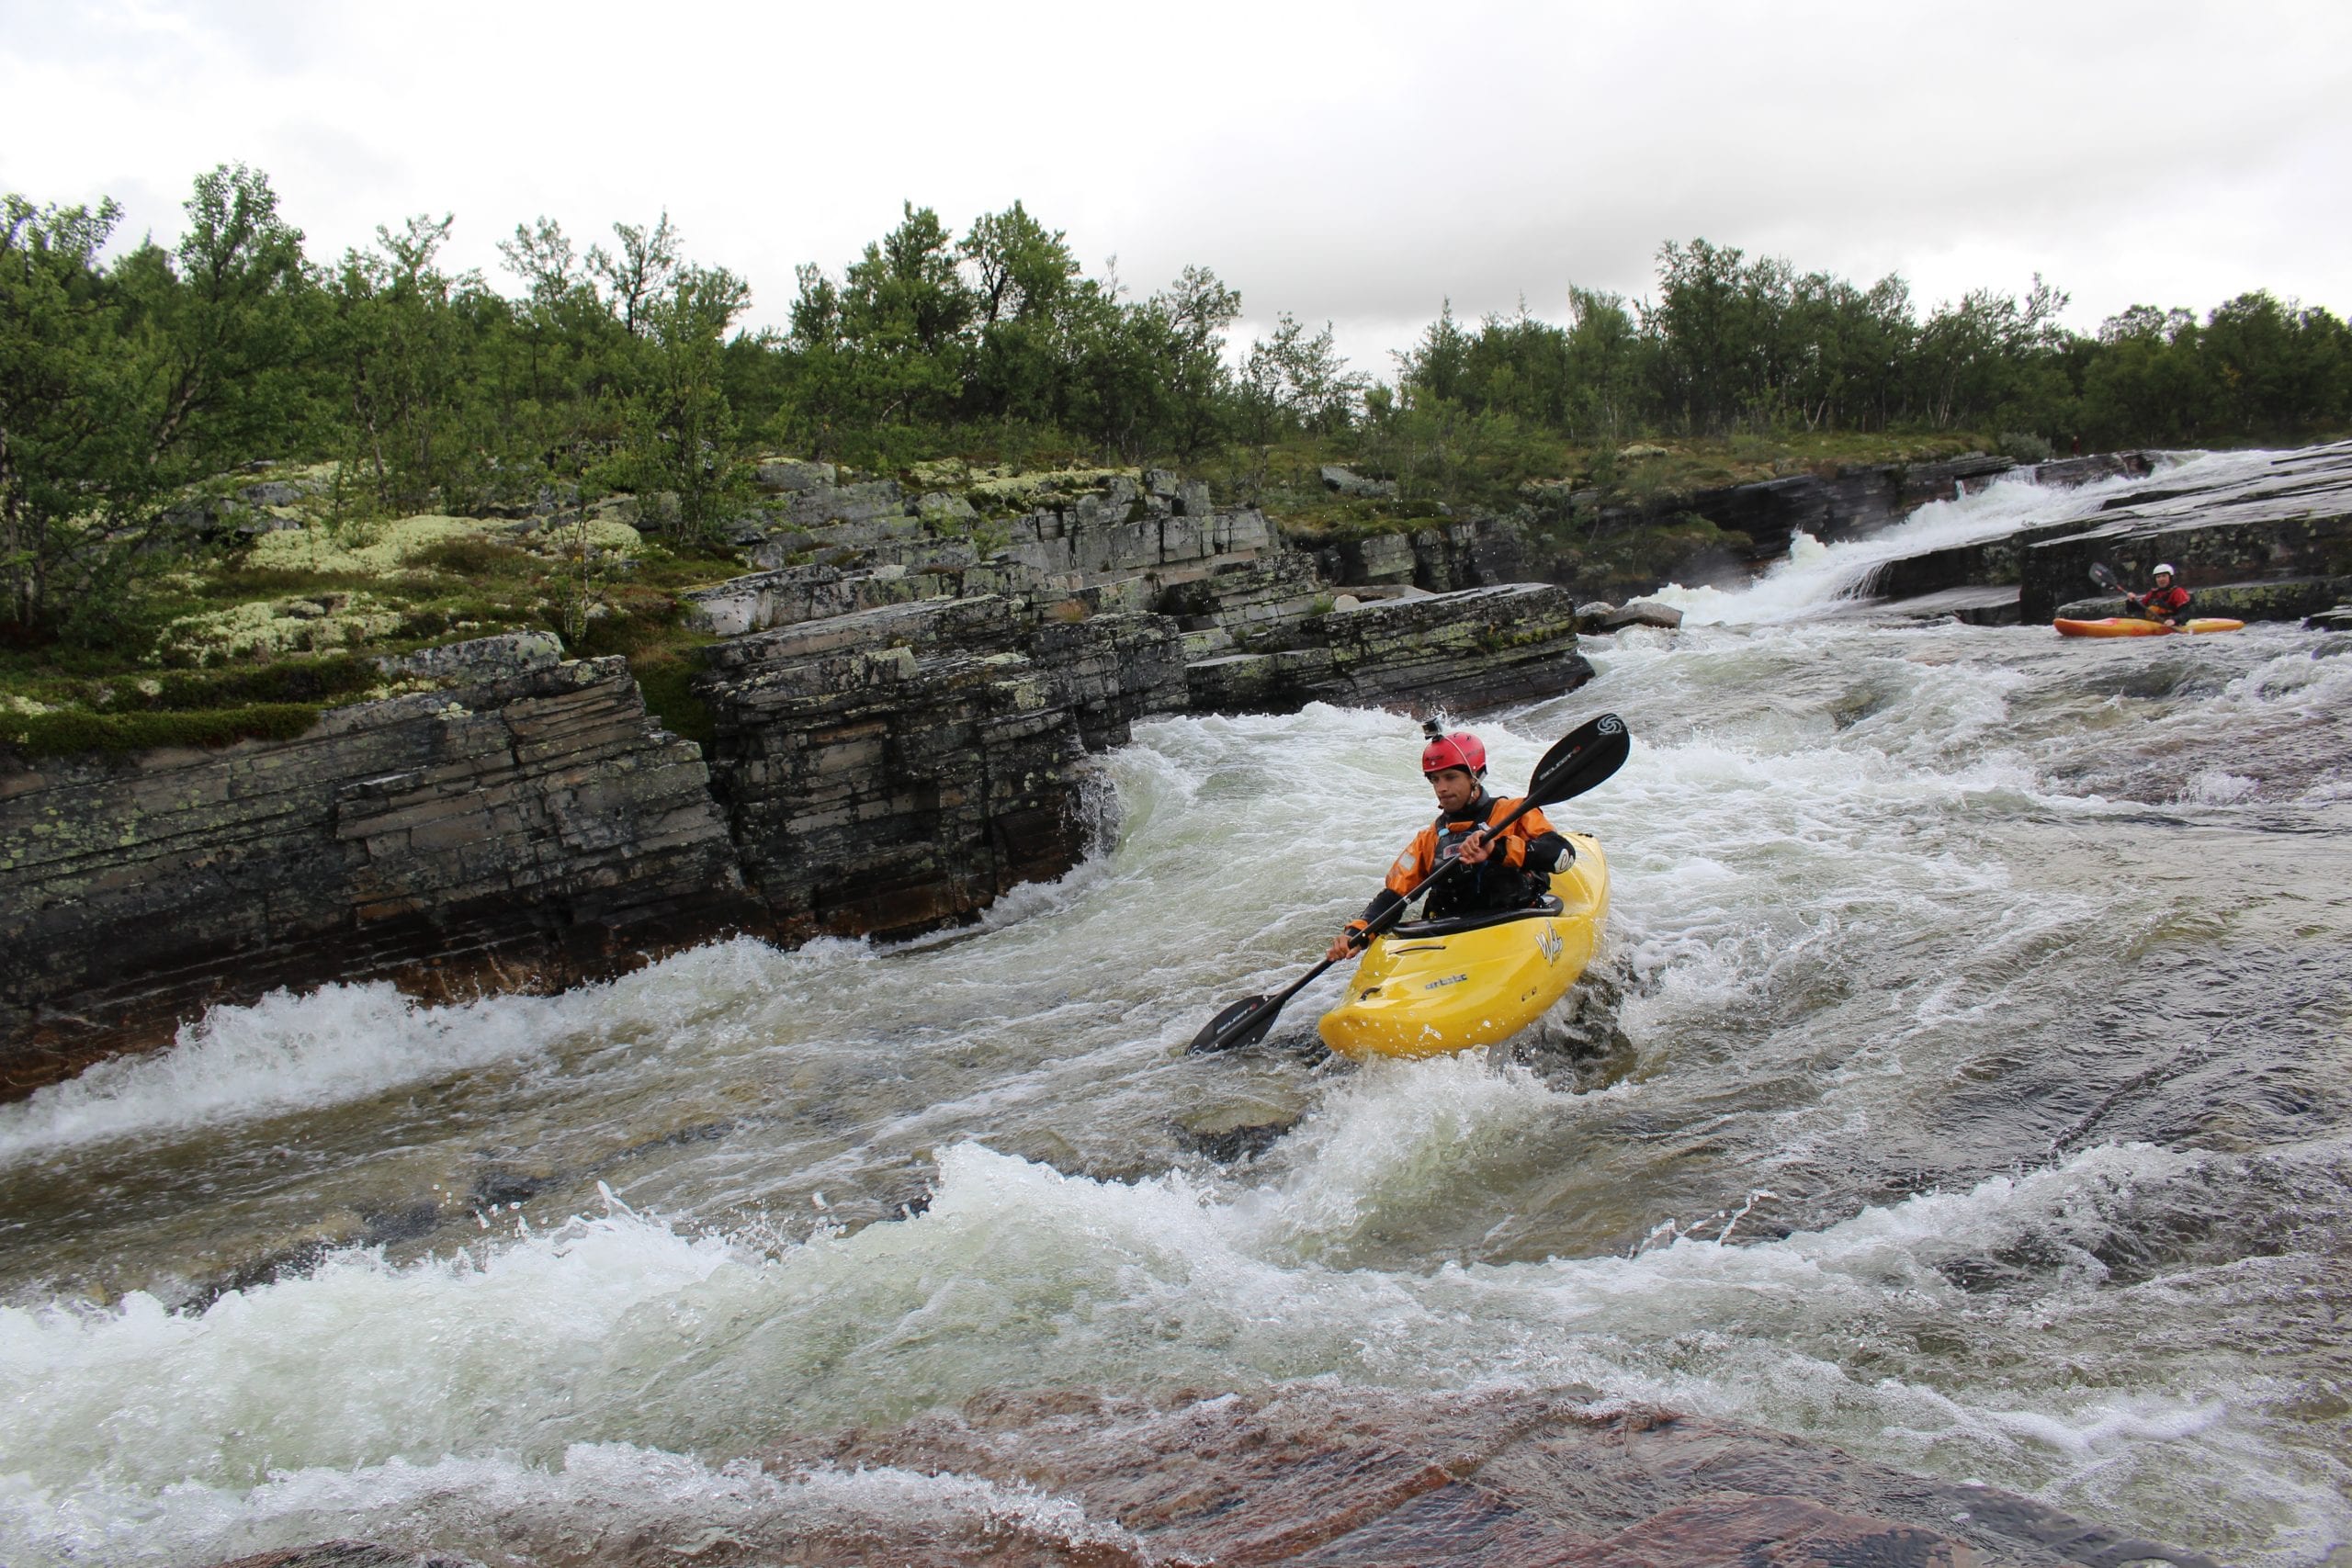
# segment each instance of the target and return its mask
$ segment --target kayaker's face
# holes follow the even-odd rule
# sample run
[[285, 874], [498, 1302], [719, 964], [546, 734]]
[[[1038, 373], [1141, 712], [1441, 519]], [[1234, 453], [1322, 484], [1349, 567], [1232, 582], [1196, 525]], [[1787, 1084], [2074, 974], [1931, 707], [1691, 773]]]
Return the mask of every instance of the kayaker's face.
[[1448, 812], [1458, 811], [1470, 804], [1477, 793], [1477, 784], [1475, 775], [1465, 769], [1448, 769], [1428, 775], [1441, 810]]

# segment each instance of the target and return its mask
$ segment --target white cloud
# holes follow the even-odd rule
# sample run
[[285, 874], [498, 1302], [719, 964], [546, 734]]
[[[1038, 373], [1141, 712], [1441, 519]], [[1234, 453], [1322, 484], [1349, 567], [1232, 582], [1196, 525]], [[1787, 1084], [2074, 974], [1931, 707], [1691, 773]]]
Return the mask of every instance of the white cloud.
[[2352, 309], [2352, 214], [2338, 191], [2352, 155], [2352, 10], [2324, 5], [1774, 4], [1674, 0], [1645, 5], [1308, 6], [1211, 0], [1182, 6], [508, 4], [426, 0], [402, 6], [124, 0], [70, 8], [0, 0], [0, 184], [40, 199], [121, 198], [129, 231], [175, 235], [188, 180], [219, 161], [243, 160], [268, 170], [316, 255], [332, 255], [413, 211], [457, 212], [456, 259], [496, 274], [495, 240], [545, 212], [585, 242], [668, 208], [695, 255], [749, 275], [760, 319], [782, 319], [797, 261], [842, 265], [913, 197], [958, 225], [1016, 198], [1142, 290], [1200, 261], [1242, 289], [1252, 321], [1334, 320], [1357, 363], [1378, 372], [1448, 296], [1464, 319], [1516, 303], [1557, 317], [1570, 282], [1643, 293], [1658, 243], [1699, 235], [1865, 280], [1899, 269], [1925, 305], [1980, 284], [2021, 290], [2037, 269], [2072, 293], [2080, 327], [2139, 299], [2206, 308], [2250, 286]]

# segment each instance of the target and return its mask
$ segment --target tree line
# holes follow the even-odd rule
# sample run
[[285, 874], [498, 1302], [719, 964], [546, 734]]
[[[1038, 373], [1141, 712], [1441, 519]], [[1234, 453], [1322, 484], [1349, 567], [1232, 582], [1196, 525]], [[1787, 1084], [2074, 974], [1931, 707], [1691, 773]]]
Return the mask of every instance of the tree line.
[[663, 513], [683, 541], [707, 537], [747, 500], [745, 456], [777, 447], [884, 468], [942, 454], [1200, 458], [1218, 451], [1304, 438], [1374, 462], [1450, 443], [1536, 438], [1605, 447], [1635, 436], [1809, 430], [1998, 429], [2043, 442], [2222, 444], [2341, 430], [2352, 413], [2352, 337], [2331, 313], [2248, 293], [2206, 314], [2134, 308], [2086, 337], [2058, 325], [2065, 297], [2039, 281], [2021, 298], [1982, 289], [1921, 315], [1899, 276], [1866, 288], [1699, 240], [1662, 247], [1653, 299], [1575, 288], [1565, 323], [1517, 312], [1463, 326], [1447, 306], [1383, 382], [1346, 364], [1332, 338], [1285, 315], [1244, 351], [1229, 345], [1241, 296], [1204, 265], [1139, 296], [1108, 265], [1090, 275], [1065, 238], [1015, 204], [955, 232], [932, 209], [906, 204], [899, 224], [839, 271], [800, 266], [786, 327], [749, 329], [747, 280], [689, 257], [666, 213], [582, 248], [550, 219], [519, 225], [500, 246], [503, 287], [445, 261], [452, 218], [414, 217], [331, 261], [312, 260], [260, 171], [226, 165], [196, 180], [179, 242], [110, 249], [120, 209], [0, 196], [0, 629], [89, 629], [140, 569], [169, 552], [156, 523], [163, 502], [193, 482], [254, 457], [333, 458], [356, 505], [461, 511], [531, 496], [551, 479], [673, 496]]
[[1893, 275], [1865, 288], [1824, 272], [1800, 274], [1787, 262], [1700, 241], [1661, 246], [1655, 302], [1575, 288], [1566, 325], [1519, 314], [1487, 317], [1472, 332], [1445, 312], [1400, 359], [1397, 400], [1506, 416], [1587, 442], [1648, 434], [1724, 434], [1744, 430], [2001, 430], [2067, 444], [2214, 446], [2340, 432], [2352, 418], [2352, 334], [2335, 314], [2250, 291], [2198, 318], [2188, 310], [2133, 307], [2084, 336], [2058, 323], [2069, 299], [2037, 276], [2023, 297], [1981, 288], [1920, 316], [1905, 280]]

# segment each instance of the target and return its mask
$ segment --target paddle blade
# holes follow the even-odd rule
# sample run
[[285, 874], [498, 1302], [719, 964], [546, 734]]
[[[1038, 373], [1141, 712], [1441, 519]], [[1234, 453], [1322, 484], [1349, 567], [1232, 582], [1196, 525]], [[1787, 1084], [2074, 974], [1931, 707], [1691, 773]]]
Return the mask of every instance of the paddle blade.
[[1623, 764], [1630, 751], [1630, 738], [1623, 721], [1615, 714], [1604, 714], [1578, 728], [1547, 751], [1535, 769], [1524, 798], [1534, 806], [1548, 806], [1570, 799], [1606, 781]]
[[2123, 584], [2111, 568], [2101, 562], [2093, 562], [2088, 569], [2088, 575], [2097, 585], [2110, 592], [2123, 592]]
[[[1279, 1013], [1279, 1007], [1270, 1005], [1266, 996], [1250, 996], [1231, 1004], [1217, 1013], [1188, 1046], [1188, 1053], [1212, 1052], [1242, 1047], [1261, 1041], [1270, 1031]], [[1263, 1010], [1263, 1016], [1238, 1031], [1236, 1027], [1255, 1010]]]

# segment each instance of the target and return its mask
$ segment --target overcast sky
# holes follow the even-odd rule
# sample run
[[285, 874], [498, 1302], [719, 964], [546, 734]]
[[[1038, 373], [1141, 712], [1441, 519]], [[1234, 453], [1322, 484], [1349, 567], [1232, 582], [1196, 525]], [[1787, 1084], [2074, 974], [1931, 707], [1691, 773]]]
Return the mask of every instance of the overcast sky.
[[914, 199], [957, 228], [1019, 197], [1099, 274], [1107, 256], [1138, 294], [1197, 261], [1242, 291], [1248, 323], [1330, 319], [1357, 366], [1383, 375], [1449, 295], [1460, 317], [1527, 306], [1559, 320], [1570, 283], [1644, 295], [1659, 242], [1698, 236], [1866, 281], [1899, 270], [1923, 307], [1980, 285], [2022, 292], [2037, 270], [2074, 297], [2069, 321], [2083, 330], [2135, 301], [2204, 309], [2256, 286], [2345, 313], [2352, 304], [2352, 5], [1797, 3], [1420, 4], [694, 4], [116, 0], [0, 0], [0, 186], [41, 201], [120, 200], [126, 234], [175, 238], [191, 178], [222, 161], [266, 169], [315, 258], [329, 258], [412, 212], [458, 215], [453, 257], [508, 288], [493, 245], [521, 220], [551, 215], [582, 244], [667, 209], [694, 257], [748, 276], [757, 321], [783, 321], [799, 261], [839, 270]]

